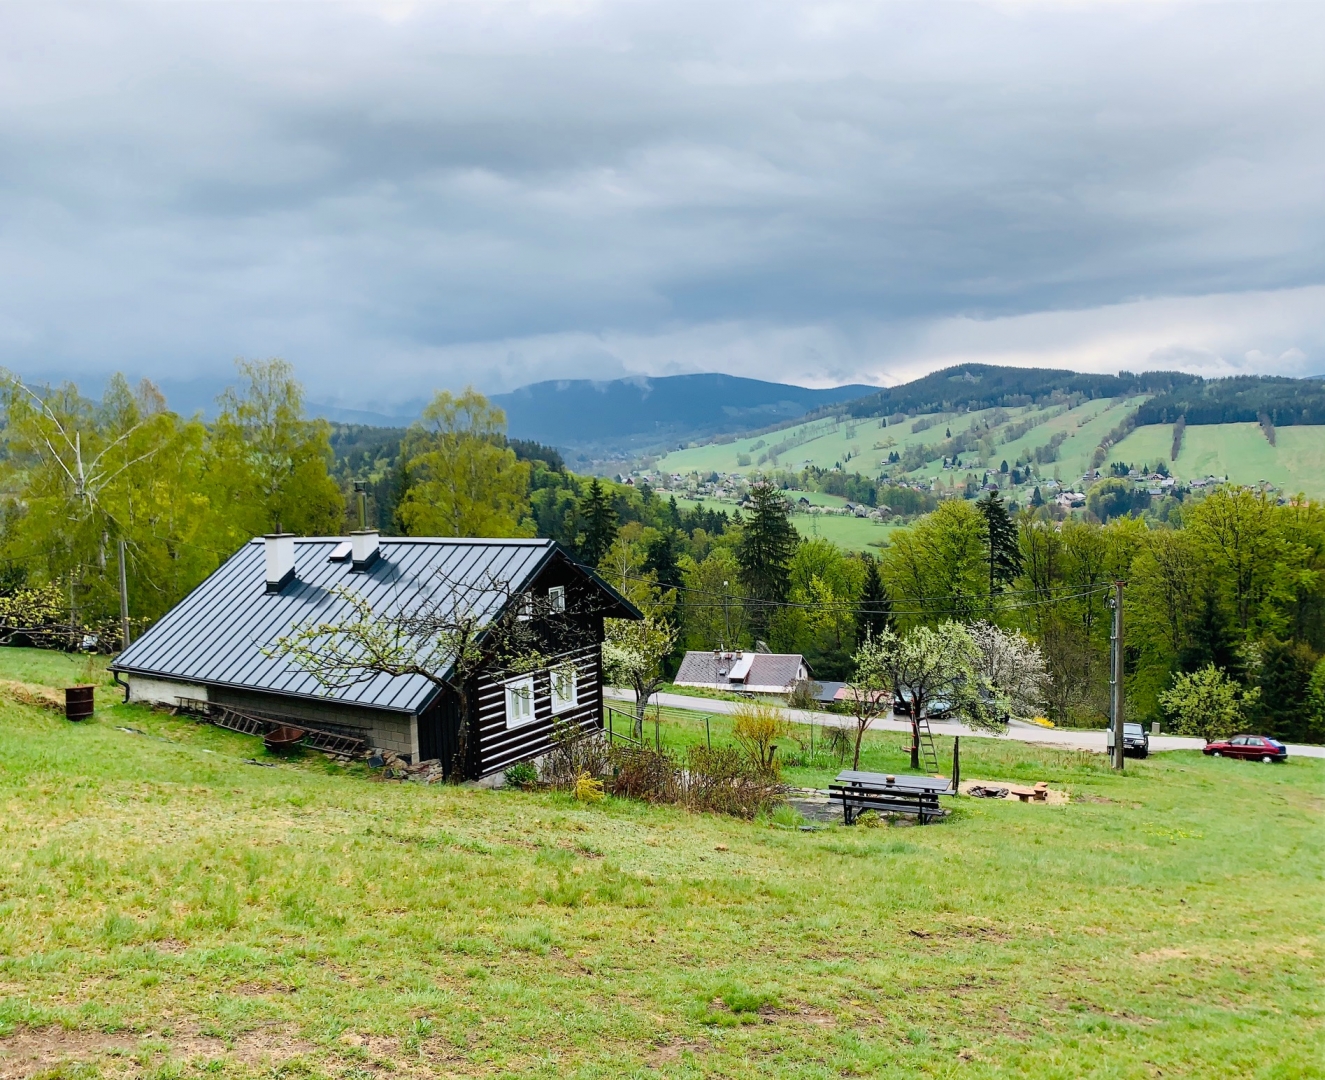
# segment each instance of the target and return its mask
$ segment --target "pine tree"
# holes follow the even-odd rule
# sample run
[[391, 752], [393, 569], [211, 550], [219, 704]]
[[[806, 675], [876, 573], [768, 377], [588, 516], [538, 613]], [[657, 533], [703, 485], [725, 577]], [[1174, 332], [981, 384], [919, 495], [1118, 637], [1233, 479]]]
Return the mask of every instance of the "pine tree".
[[674, 530], [668, 529], [650, 542], [646, 550], [645, 569], [653, 572], [657, 583], [664, 588], [674, 588], [681, 585], [681, 573], [677, 562], [676, 535]]
[[1235, 681], [1244, 682], [1247, 676], [1246, 667], [1238, 646], [1238, 639], [1233, 629], [1232, 620], [1220, 604], [1215, 591], [1211, 586], [1203, 590], [1200, 611], [1191, 629], [1189, 644], [1180, 651], [1177, 658], [1177, 666], [1180, 671], [1191, 673], [1211, 664], [1223, 670]]
[[784, 600], [787, 596], [789, 563], [800, 540], [788, 517], [788, 505], [780, 491], [766, 481], [752, 485], [750, 492], [751, 507], [737, 551], [741, 582], [752, 603], [752, 622], [756, 631], [765, 632], [772, 613], [772, 605]]
[[668, 503], [667, 518], [673, 528], [681, 528], [682, 523], [679, 508], [675, 496], [671, 496]]
[[883, 630], [891, 628], [893, 624], [892, 601], [879, 573], [877, 560], [872, 555], [866, 555], [864, 581], [856, 618], [856, 637], [858, 645], [869, 639], [876, 639]]
[[1018, 531], [997, 491], [990, 491], [986, 498], [977, 502], [976, 507], [984, 519], [986, 530], [986, 555], [989, 571], [989, 591], [991, 596], [1013, 580], [1021, 571], [1021, 559]]
[[579, 508], [582, 529], [578, 545], [579, 555], [585, 564], [596, 567], [607, 553], [616, 537], [618, 525], [616, 512], [609, 501], [598, 478], [594, 477], [591, 482], [588, 490], [581, 500]]

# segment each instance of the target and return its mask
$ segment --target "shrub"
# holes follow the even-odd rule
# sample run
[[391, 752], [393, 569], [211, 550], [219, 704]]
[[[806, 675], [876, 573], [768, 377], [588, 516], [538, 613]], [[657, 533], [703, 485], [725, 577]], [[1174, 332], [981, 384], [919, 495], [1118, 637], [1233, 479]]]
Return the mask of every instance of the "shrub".
[[609, 751], [610, 777], [607, 782], [607, 788], [613, 795], [639, 799], [650, 802], [677, 802], [680, 789], [677, 764], [667, 751], [659, 751], [644, 747], [632, 747], [612, 746]]
[[720, 812], [751, 819], [759, 812], [769, 810], [782, 800], [784, 789], [774, 772], [757, 764], [750, 755], [734, 747], [716, 747], [694, 746], [688, 752], [684, 774], [679, 779], [685, 805], [692, 810]]
[[1325, 658], [1321, 658], [1315, 666], [1308, 688], [1308, 722], [1307, 737], [1309, 741], [1317, 742], [1325, 741]]
[[846, 755], [853, 751], [853, 741], [851, 735], [845, 728], [835, 726], [826, 729], [823, 743], [821, 744], [825, 753], [838, 759], [839, 766], [844, 764]]
[[775, 760], [776, 740], [789, 734], [790, 726], [780, 710], [762, 703], [744, 703], [734, 713], [732, 732], [733, 737], [752, 763], [761, 771], [777, 776], [778, 766]]
[[812, 680], [797, 680], [794, 684], [787, 700], [790, 707], [803, 710], [815, 710], [819, 704], [817, 695], [823, 692], [822, 685]]
[[586, 732], [572, 721], [557, 720], [550, 737], [553, 746], [540, 763], [538, 772], [541, 783], [558, 790], [565, 791], [574, 790], [581, 774], [587, 773], [592, 777], [604, 777], [609, 767], [607, 742], [601, 731]]
[[588, 772], [584, 772], [577, 778], [574, 788], [574, 795], [577, 801], [588, 803], [595, 803], [600, 802], [605, 798], [603, 781], [591, 776]]
[[1174, 729], [1178, 734], [1202, 737], [1208, 742], [1228, 737], [1241, 728], [1247, 710], [1254, 707], [1260, 696], [1259, 688], [1244, 690], [1231, 680], [1223, 670], [1210, 664], [1191, 674], [1180, 674], [1175, 678], [1173, 688], [1158, 695], [1160, 704], [1173, 723]]
[[538, 772], [532, 762], [523, 761], [515, 764], [505, 770], [503, 775], [507, 786], [523, 790], [531, 789], [538, 783]]

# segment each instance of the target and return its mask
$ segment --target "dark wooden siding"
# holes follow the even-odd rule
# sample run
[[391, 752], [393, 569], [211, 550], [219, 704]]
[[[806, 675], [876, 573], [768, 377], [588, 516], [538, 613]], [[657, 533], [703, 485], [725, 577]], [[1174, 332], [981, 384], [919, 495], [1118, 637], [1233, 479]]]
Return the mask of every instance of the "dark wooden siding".
[[449, 779], [454, 768], [458, 744], [460, 710], [458, 698], [454, 691], [448, 689], [441, 693], [427, 709], [418, 716], [419, 761], [438, 760], [442, 763], [445, 776]]
[[[519, 761], [538, 757], [551, 748], [550, 736], [553, 726], [549, 671], [534, 672], [534, 720], [520, 727], [507, 729], [504, 682], [485, 673], [479, 680], [476, 705], [478, 733], [478, 774], [484, 776], [498, 772]], [[574, 721], [585, 731], [602, 728], [601, 665], [600, 646], [594, 644], [565, 655], [561, 662], [574, 662], [577, 669], [577, 705], [560, 714], [560, 718]]]

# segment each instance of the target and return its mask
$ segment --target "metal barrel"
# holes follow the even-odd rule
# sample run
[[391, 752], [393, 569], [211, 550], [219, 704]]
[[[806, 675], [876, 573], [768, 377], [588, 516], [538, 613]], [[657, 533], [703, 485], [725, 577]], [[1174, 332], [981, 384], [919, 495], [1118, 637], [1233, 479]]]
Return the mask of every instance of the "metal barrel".
[[65, 711], [67, 719], [74, 721], [81, 721], [92, 716], [95, 708], [94, 697], [95, 687], [91, 685], [68, 687], [65, 692]]

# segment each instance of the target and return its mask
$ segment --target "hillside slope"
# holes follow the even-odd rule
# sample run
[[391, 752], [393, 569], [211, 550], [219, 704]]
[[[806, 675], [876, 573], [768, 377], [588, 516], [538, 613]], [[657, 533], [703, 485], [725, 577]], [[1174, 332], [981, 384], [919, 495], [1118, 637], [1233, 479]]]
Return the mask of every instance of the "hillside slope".
[[1109, 459], [1140, 467], [1148, 463], [1153, 469], [1161, 460], [1173, 475], [1185, 481], [1215, 475], [1246, 486], [1264, 481], [1289, 494], [1303, 493], [1314, 498], [1325, 498], [1325, 425], [1298, 425], [1277, 429], [1275, 445], [1271, 445], [1257, 423], [1233, 423], [1217, 425], [1188, 425], [1177, 460], [1170, 460], [1174, 426], [1165, 423], [1139, 427], [1109, 451]]
[[594, 457], [639, 453], [724, 433], [758, 429], [873, 392], [873, 386], [852, 385], [820, 390], [719, 374], [699, 374], [606, 381], [568, 380], [536, 383], [505, 394], [495, 395], [492, 400], [506, 411], [510, 436], [534, 440]]

